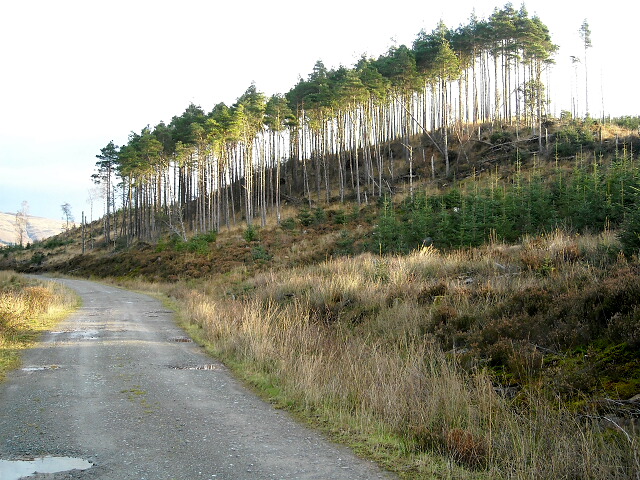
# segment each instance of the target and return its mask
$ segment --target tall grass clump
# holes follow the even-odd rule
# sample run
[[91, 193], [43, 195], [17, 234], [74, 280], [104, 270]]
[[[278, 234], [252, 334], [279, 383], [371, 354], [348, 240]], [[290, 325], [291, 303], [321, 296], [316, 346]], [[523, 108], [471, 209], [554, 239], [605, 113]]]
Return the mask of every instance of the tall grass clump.
[[19, 363], [19, 357], [20, 351], [26, 348], [36, 340], [39, 333], [51, 327], [57, 321], [78, 305], [78, 299], [72, 292], [55, 282], [42, 282], [30, 280], [24, 277], [11, 272], [0, 271], [0, 379], [10, 369], [15, 368]]
[[640, 301], [636, 296], [638, 266], [616, 253], [621, 250], [613, 234], [572, 236], [558, 230], [542, 237], [529, 236], [521, 246], [495, 243], [476, 249], [442, 252], [430, 245], [403, 257], [364, 254], [355, 258], [337, 258], [318, 265], [279, 272], [269, 271], [242, 282], [241, 295], [218, 288], [185, 289], [180, 295], [186, 318], [200, 329], [213, 350], [279, 403], [315, 420], [337, 436], [350, 438], [364, 451], [410, 477], [459, 478], [638, 478], [638, 429], [629, 410], [617, 406], [630, 404], [627, 398], [638, 393], [637, 351], [640, 341], [636, 327]]

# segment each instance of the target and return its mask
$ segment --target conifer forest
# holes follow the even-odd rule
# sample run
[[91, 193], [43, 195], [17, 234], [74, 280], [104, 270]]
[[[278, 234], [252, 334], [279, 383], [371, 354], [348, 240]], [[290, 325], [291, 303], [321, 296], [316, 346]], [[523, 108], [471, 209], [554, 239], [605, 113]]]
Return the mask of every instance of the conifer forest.
[[[432, 32], [420, 31], [411, 46], [395, 46], [377, 58], [362, 57], [353, 67], [328, 68], [319, 60], [306, 79], [301, 78], [287, 93], [267, 97], [252, 84], [229, 106], [219, 102], [209, 113], [193, 103], [179, 116], [130, 134], [128, 143], [119, 147], [110, 142], [100, 151], [94, 180], [102, 185], [106, 202], [105, 239], [151, 240], [167, 229], [186, 239], [187, 232], [196, 234], [214, 231], [242, 222], [265, 225], [268, 213], [280, 218], [282, 203], [309, 203], [355, 200], [359, 205], [394, 196], [394, 185], [402, 177], [407, 178], [412, 195], [416, 164], [429, 165], [430, 175], [450, 180], [456, 173], [456, 164], [465, 153], [462, 148], [451, 149], [452, 138], [460, 145], [482, 140], [481, 126], [490, 123], [494, 135], [499, 135], [500, 125], [517, 125], [516, 131], [537, 139], [537, 149], [540, 154], [548, 147], [544, 134], [549, 102], [547, 72], [557, 48], [540, 18], [529, 15], [524, 7], [517, 11], [508, 4], [483, 20], [472, 15], [468, 23], [452, 30], [440, 22]], [[397, 161], [408, 162], [408, 173]]]

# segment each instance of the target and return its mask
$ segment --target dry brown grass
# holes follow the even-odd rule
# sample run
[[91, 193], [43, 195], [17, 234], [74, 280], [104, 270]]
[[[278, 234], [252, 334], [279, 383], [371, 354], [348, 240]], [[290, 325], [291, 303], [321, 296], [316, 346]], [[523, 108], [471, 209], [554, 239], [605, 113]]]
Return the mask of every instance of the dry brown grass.
[[[574, 410], [546, 383], [548, 350], [561, 347], [565, 333], [555, 335], [551, 330], [585, 328], [565, 320], [566, 326], [539, 323], [560, 313], [566, 299], [579, 301], [579, 291], [596, 288], [612, 270], [622, 279], [631, 278], [624, 258], [610, 258], [609, 247], [616, 242], [612, 233], [578, 237], [558, 231], [544, 237], [528, 238], [519, 246], [492, 244], [480, 249], [448, 252], [427, 248], [405, 257], [382, 257], [366, 254], [353, 258], [330, 259], [318, 265], [260, 273], [248, 279], [243, 271], [207, 282], [159, 287], [179, 300], [184, 320], [197, 328], [213, 350], [276, 401], [314, 419], [338, 436], [359, 439], [359, 449], [404, 472], [406, 477], [463, 478], [637, 478], [640, 472], [636, 450], [639, 432], [632, 427], [614, 428], [601, 411]], [[509, 376], [496, 375], [492, 365], [498, 360]], [[557, 308], [545, 317], [533, 311]], [[606, 264], [610, 270], [595, 268]]]
[[0, 293], [0, 316], [3, 328], [12, 328], [27, 320], [30, 316], [40, 314], [48, 310], [53, 300], [53, 295], [51, 291], [44, 287], [40, 286], [28, 286], [19, 291], [7, 291]]
[[4, 377], [5, 373], [19, 364], [20, 352], [31, 345], [37, 338], [39, 333], [49, 328], [70, 311], [78, 305], [78, 298], [69, 290], [54, 282], [37, 282], [11, 272], [0, 271], [0, 379]]

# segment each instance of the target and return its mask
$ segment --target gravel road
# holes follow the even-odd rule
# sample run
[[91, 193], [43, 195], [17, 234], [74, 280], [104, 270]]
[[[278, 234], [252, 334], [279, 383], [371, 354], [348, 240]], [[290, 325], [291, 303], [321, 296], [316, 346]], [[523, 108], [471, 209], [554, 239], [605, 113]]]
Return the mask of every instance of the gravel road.
[[329, 443], [320, 435], [294, 422], [289, 416], [257, 398], [234, 379], [225, 367], [203, 353], [173, 322], [171, 313], [156, 299], [117, 288], [80, 280], [57, 280], [77, 291], [83, 299], [83, 306], [23, 357], [23, 368], [12, 373], [0, 387], [0, 460], [13, 460], [44, 456], [66, 456], [90, 461], [94, 466], [88, 469], [36, 475], [34, 479], [143, 479], [218, 480], [309, 479], [344, 480], [394, 478], [370, 462], [358, 458], [346, 448]]

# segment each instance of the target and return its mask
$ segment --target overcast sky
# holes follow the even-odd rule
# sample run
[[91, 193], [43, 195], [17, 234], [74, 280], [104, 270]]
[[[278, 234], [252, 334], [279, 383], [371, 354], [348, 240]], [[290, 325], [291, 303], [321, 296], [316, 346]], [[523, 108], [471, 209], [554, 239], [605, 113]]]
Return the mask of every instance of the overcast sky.
[[[478, 17], [487, 18], [495, 7], [502, 8], [505, 2], [473, 1], [438, 2], [403, 0], [384, 2], [332, 0], [305, 2], [289, 0], [219, 2], [200, 0], [113, 0], [98, 2], [86, 0], [0, 0], [0, 211], [14, 213], [26, 199], [32, 216], [62, 218], [61, 204], [69, 202], [78, 221], [83, 210], [89, 216], [89, 192], [97, 154], [111, 140], [122, 146], [130, 133], [180, 115], [192, 101], [209, 112], [217, 102], [233, 103], [253, 81], [264, 94], [285, 93], [302, 77], [306, 78], [319, 58], [329, 67], [352, 66], [363, 53], [376, 58], [395, 44], [411, 44], [420, 30], [432, 31], [441, 18], [451, 29], [467, 22], [474, 8]], [[594, 116], [604, 110], [613, 115], [640, 115], [637, 21], [640, 16], [640, 4], [626, 1], [592, 2], [575, 7], [556, 0], [539, 0], [525, 4], [530, 14], [537, 14], [550, 29], [553, 41], [560, 46], [552, 76], [553, 114], [570, 109], [571, 55], [583, 55], [578, 30], [585, 17], [591, 26], [593, 47], [589, 50], [590, 110]], [[93, 204], [94, 219], [103, 211], [99, 199]]]

